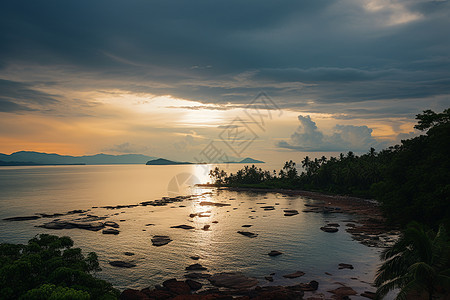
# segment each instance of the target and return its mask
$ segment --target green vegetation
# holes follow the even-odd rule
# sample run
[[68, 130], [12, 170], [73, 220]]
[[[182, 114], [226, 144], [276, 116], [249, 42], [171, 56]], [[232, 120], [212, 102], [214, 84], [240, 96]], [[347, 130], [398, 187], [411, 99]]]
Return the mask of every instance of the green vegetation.
[[407, 299], [413, 293], [417, 293], [422, 296], [428, 295], [428, 299], [442, 299], [442, 296], [450, 294], [450, 240], [443, 225], [441, 225], [438, 231], [427, 230], [424, 226], [414, 222], [409, 225], [404, 232], [399, 240], [390, 248], [383, 251], [381, 258], [386, 262], [379, 268], [375, 282], [377, 286], [377, 297], [380, 299], [385, 296], [388, 292], [396, 289], [400, 289], [396, 299]]
[[91, 273], [101, 270], [95, 253], [91, 252], [85, 257], [82, 253], [80, 248], [72, 248], [74, 242], [68, 237], [59, 237], [46, 234], [42, 234], [32, 239], [25, 245], [0, 243], [0, 299], [34, 299], [38, 300], [51, 299], [69, 299], [73, 300], [96, 299], [117, 299], [120, 293], [108, 282], [95, 278]]
[[450, 108], [440, 113], [427, 110], [417, 116], [418, 123], [414, 128], [427, 132], [423, 135], [403, 141], [399, 145], [377, 152], [373, 148], [366, 154], [358, 156], [352, 152], [328, 159], [324, 157], [312, 160], [307, 155], [301, 163], [304, 171], [298, 174], [295, 161], [288, 161], [279, 172], [269, 172], [253, 166], [242, 169], [236, 173], [228, 175], [223, 171], [218, 169], [211, 171], [210, 175], [218, 185], [237, 187], [272, 188], [299, 189], [374, 198], [380, 202], [385, 215], [390, 222], [405, 225], [412, 221], [417, 221], [436, 227], [443, 222], [450, 226], [450, 154]]

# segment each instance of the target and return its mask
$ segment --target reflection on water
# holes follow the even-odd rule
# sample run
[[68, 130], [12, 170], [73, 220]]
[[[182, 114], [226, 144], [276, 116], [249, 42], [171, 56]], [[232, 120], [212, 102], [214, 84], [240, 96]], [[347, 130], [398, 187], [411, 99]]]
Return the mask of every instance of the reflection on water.
[[[10, 222], [0, 221], [0, 242], [25, 242], [36, 234], [44, 232], [59, 235], [69, 235], [74, 239], [75, 245], [99, 254], [103, 271], [97, 275], [112, 282], [119, 288], [141, 288], [156, 284], [170, 277], [183, 278], [185, 267], [195, 262], [189, 256], [197, 255], [201, 257], [198, 262], [207, 267], [209, 273], [239, 270], [259, 279], [261, 284], [268, 284], [263, 277], [275, 272], [273, 285], [290, 284], [319, 280], [321, 292], [337, 287], [335, 282], [346, 282], [358, 292], [374, 290], [367, 282], [373, 281], [373, 271], [378, 263], [379, 250], [357, 244], [345, 230], [345, 225], [352, 216], [341, 214], [311, 214], [303, 213], [289, 217], [283, 216], [283, 209], [304, 209], [304, 204], [313, 200], [272, 193], [235, 192], [200, 189], [190, 186], [193, 179], [205, 182], [209, 180], [204, 166], [145, 166], [122, 165], [118, 166], [84, 166], [9, 168], [0, 168], [0, 218], [44, 212], [48, 213], [63, 212], [74, 209], [91, 209], [90, 214], [104, 216], [120, 224], [120, 234], [116, 236], [76, 229], [58, 231], [32, 227], [49, 220], [40, 220], [21, 222]], [[142, 206], [118, 209], [94, 208], [108, 205], [131, 204], [158, 199], [174, 191], [171, 181], [178, 187], [178, 192], [202, 195], [192, 199], [163, 206]], [[169, 235], [173, 241], [163, 247], [153, 247], [150, 238], [154, 235]], [[130, 269], [118, 269], [107, 264], [111, 260], [132, 260], [138, 266]], [[341, 226], [339, 232], [331, 234], [318, 229], [327, 222], [338, 222]], [[302, 270], [306, 275], [296, 279], [284, 279], [282, 275]], [[231, 205], [222, 207], [199, 205], [201, 201], [223, 202]], [[255, 239], [238, 234], [237, 230], [246, 230], [259, 234]], [[352, 263], [355, 270], [338, 270], [338, 263]], [[194, 226], [194, 231], [169, 227], [183, 224]], [[266, 254], [272, 250], [284, 252], [281, 256], [271, 257]], [[260, 206], [272, 205], [277, 209], [267, 212]], [[196, 214], [210, 212], [201, 217], [190, 217], [190, 214]], [[125, 251], [136, 253], [131, 257], [124, 255]], [[210, 225], [210, 230], [201, 230], [205, 225]], [[252, 225], [252, 227], [243, 229], [241, 225]], [[190, 178], [180, 174], [194, 174]]]

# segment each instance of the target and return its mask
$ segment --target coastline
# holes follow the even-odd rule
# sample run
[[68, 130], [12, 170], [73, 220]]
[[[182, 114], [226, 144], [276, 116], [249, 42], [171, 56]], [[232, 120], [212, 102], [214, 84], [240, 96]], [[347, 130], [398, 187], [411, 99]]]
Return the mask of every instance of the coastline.
[[[221, 187], [211, 184], [200, 184], [196, 186], [204, 188], [215, 188], [219, 190], [224, 190], [263, 193], [278, 193], [286, 195], [292, 195], [301, 196], [318, 202], [312, 206], [312, 209], [303, 210], [303, 212], [315, 213], [326, 212], [325, 208], [338, 208], [340, 212], [356, 216], [348, 222], [346, 231], [350, 233], [354, 239], [367, 246], [383, 248], [390, 246], [396, 241], [400, 232], [398, 227], [387, 224], [379, 205], [376, 200], [367, 199], [350, 196], [334, 195], [302, 190], [278, 189], [249, 188], [245, 187]], [[316, 212], [313, 208], [317, 208]]]
[[[245, 188], [236, 189], [232, 189], [221, 187], [209, 186], [217, 190], [231, 190], [239, 192], [278, 193], [285, 195], [298, 195], [311, 200], [304, 204], [306, 209], [320, 209], [315, 213], [321, 213], [320, 208], [330, 207], [341, 208], [332, 213], [343, 213], [355, 215], [348, 219], [348, 224], [355, 224], [355, 227], [345, 226], [347, 231], [363, 228], [364, 223], [371, 232], [371, 237], [367, 236], [369, 232], [364, 232], [365, 240], [372, 241], [377, 235], [373, 231], [373, 226], [367, 224], [366, 220], [382, 220], [381, 212], [374, 201], [352, 197], [338, 196], [329, 195], [313, 192], [294, 190], [278, 190], [273, 189], [269, 190]], [[248, 297], [243, 299], [270, 299], [267, 295], [274, 295], [274, 297], [281, 297], [281, 295], [297, 298], [301, 292], [306, 292], [304, 299], [309, 299], [314, 296], [317, 299], [331, 299], [329, 295], [327, 296], [313, 292], [315, 284], [312, 282], [293, 285], [267, 286], [265, 282], [259, 286], [246, 290], [239, 289], [229, 290], [219, 289], [208, 283], [205, 288], [198, 291], [199, 295], [191, 293], [196, 291], [183, 289], [187, 294], [177, 294], [178, 296], [183, 295], [184, 299], [212, 299], [241, 296]], [[190, 196], [180, 197], [180, 199], [172, 198], [165, 197], [164, 201], [150, 201], [132, 205], [102, 206], [105, 210], [132, 208], [140, 206], [155, 205], [172, 205], [176, 202], [186, 200], [190, 200]], [[169, 279], [170, 283], [166, 283], [163, 287], [156, 285], [156, 288], [152, 290], [148, 288], [144, 289], [149, 295], [157, 290], [160, 293], [167, 292], [169, 286], [174, 285], [185, 286], [185, 281], [176, 281], [181, 283], [173, 283], [175, 279]], [[339, 280], [339, 286], [344, 287], [337, 293], [352, 292], [351, 288], [356, 282]], [[327, 278], [327, 274], [320, 277], [316, 278], [321, 286], [320, 290], [324, 292], [329, 290], [323, 288], [322, 284], [331, 281], [332, 277]], [[176, 297], [175, 293], [169, 298], [154, 298], [147, 296], [150, 299], [172, 299]], [[211, 192], [207, 192], [199, 195], [191, 195], [191, 197], [211, 194]], [[46, 215], [40, 217], [56, 217], [53, 215]], [[387, 230], [380, 230], [380, 234], [384, 234]], [[78, 213], [88, 213], [81, 211], [72, 211]], [[356, 241], [357, 234], [352, 234]], [[377, 247], [379, 244], [373, 244], [372, 247]], [[347, 221], [341, 223], [342, 228]], [[136, 292], [142, 292], [142, 290], [133, 290]], [[360, 276], [354, 272], [353, 276]], [[296, 207], [300, 211], [302, 207]], [[360, 242], [364, 244], [364, 240]]]
[[[137, 297], [144, 299], [193, 299], [198, 300], [221, 299], [238, 299], [242, 300], [253, 299], [300, 299], [315, 300], [350, 299], [349, 296], [354, 296], [360, 299], [375, 299], [375, 293], [367, 290], [359, 294], [352, 288], [352, 281], [344, 282], [334, 282], [339, 286], [332, 290], [326, 290], [327, 294], [316, 292], [321, 281], [326, 280], [325, 276], [332, 276], [326, 272], [324, 278], [294, 285], [283, 285], [273, 286], [263, 284], [245, 288], [218, 285], [211, 281], [208, 289], [200, 289], [199, 293], [193, 288], [197, 283], [194, 277], [194, 283], [191, 278], [185, 281], [174, 278], [167, 280], [151, 289], [147, 288], [140, 290], [127, 289], [123, 291], [121, 299], [139, 299]], [[355, 216], [346, 225], [346, 231], [350, 233], [354, 239], [366, 246], [382, 248], [388, 246], [398, 238], [399, 232], [396, 228], [387, 225], [377, 202], [373, 200], [347, 196], [333, 195], [300, 190], [268, 189], [229, 187], [219, 187], [209, 184], [202, 184], [197, 187], [242, 192], [269, 193], [279, 193], [285, 195], [292, 195], [301, 196], [312, 200], [317, 203], [308, 206], [309, 213], [321, 213], [323, 208], [335, 208], [334, 213], [343, 213]], [[255, 279], [238, 272], [216, 274], [222, 276], [236, 276], [240, 282], [246, 282]], [[339, 268], [353, 269], [353, 265], [341, 264]], [[230, 281], [238, 281], [237, 278]], [[355, 280], [356, 276], [350, 279]]]

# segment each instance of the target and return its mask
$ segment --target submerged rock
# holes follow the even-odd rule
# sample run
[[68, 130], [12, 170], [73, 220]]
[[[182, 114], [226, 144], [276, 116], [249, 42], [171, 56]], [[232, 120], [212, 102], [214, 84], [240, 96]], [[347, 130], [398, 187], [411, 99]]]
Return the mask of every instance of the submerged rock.
[[170, 279], [163, 282], [163, 286], [169, 291], [175, 294], [180, 295], [185, 295], [190, 294], [191, 289], [189, 285], [185, 282], [183, 281], [179, 281], [176, 279]]
[[260, 208], [262, 208], [266, 211], [273, 210], [275, 210], [275, 207], [273, 206], [263, 206]]
[[342, 287], [337, 288], [333, 290], [327, 291], [334, 294], [340, 297], [355, 295], [358, 293], [351, 288], [346, 286], [342, 286]]
[[117, 235], [121, 232], [119, 230], [112, 228], [108, 228], [106, 229], [105, 229], [101, 232], [104, 234], [112, 234]]
[[94, 231], [96, 231], [100, 230], [104, 228], [104, 223], [102, 222], [96, 222], [98, 221], [91, 222], [91, 220], [95, 218], [89, 217], [88, 218], [72, 220], [61, 220], [57, 219], [42, 225], [35, 226], [38, 227], [49, 229], [54, 229], [58, 230], [63, 229], [69, 229], [76, 228]]
[[2, 220], [9, 221], [22, 221], [33, 220], [41, 218], [41, 217], [36, 215], [34, 216], [25, 216], [11, 217], [5, 218]]
[[335, 227], [325, 226], [324, 227], [320, 227], [320, 228], [322, 231], [331, 233], [338, 232], [338, 228]]
[[354, 269], [354, 267], [350, 264], [340, 263], [338, 268], [341, 269]]
[[290, 273], [292, 274], [283, 275], [283, 277], [292, 279], [293, 278], [297, 278], [302, 276], [306, 274], [305, 273], [301, 271], [296, 271], [298, 272]]
[[188, 271], [197, 271], [206, 270], [208, 269], [200, 264], [196, 263], [197, 264], [193, 264], [185, 268]]
[[151, 240], [153, 245], [156, 246], [162, 246], [167, 244], [171, 242], [172, 240], [169, 236], [165, 236], [155, 235]]
[[176, 226], [172, 226], [169, 228], [179, 228], [188, 230], [193, 229], [194, 229], [194, 227], [189, 225], [178, 225]]
[[224, 273], [213, 274], [208, 280], [214, 285], [218, 287], [223, 287], [235, 289], [248, 289], [253, 287], [258, 284], [258, 280], [255, 278], [245, 276], [243, 273], [237, 272], [222, 272]]
[[128, 268], [136, 267], [136, 264], [132, 263], [133, 262], [117, 261], [110, 261], [109, 264], [115, 267]]
[[106, 221], [105, 223], [104, 221], [104, 225], [109, 227], [118, 228], [120, 227], [119, 224], [115, 223], [117, 222], [110, 221]]
[[289, 289], [294, 290], [309, 291], [315, 291], [318, 289], [319, 285], [320, 284], [316, 281], [314, 280], [307, 283], [301, 283], [297, 285], [286, 287]]
[[231, 206], [231, 204], [225, 203], [220, 203], [207, 201], [203, 201], [199, 203], [202, 206], [213, 206], [220, 207], [227, 206]]
[[284, 216], [291, 216], [299, 214], [300, 213], [296, 210], [284, 210]]
[[252, 238], [254, 238], [258, 236], [258, 234], [250, 232], [244, 231], [237, 231], [237, 233], [238, 233], [245, 236]]
[[120, 296], [120, 300], [145, 300], [149, 299], [147, 295], [141, 291], [132, 289], [127, 289], [123, 291]]
[[202, 288], [203, 284], [202, 284], [199, 282], [195, 281], [191, 279], [187, 279], [185, 282], [187, 283], [190, 288], [190, 289], [194, 291], [198, 290]]

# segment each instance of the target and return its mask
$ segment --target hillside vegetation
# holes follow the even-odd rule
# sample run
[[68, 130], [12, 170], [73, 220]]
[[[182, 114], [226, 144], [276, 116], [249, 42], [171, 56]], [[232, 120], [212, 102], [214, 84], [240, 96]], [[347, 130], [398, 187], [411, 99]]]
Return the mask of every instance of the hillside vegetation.
[[383, 211], [390, 222], [397, 223], [404, 225], [413, 220], [435, 226], [442, 222], [450, 226], [450, 108], [439, 113], [428, 110], [416, 116], [418, 122], [415, 128], [424, 132], [424, 134], [408, 140], [403, 140], [400, 145], [392, 146], [377, 153], [372, 147], [368, 153], [358, 156], [352, 152], [328, 159], [324, 157], [312, 160], [307, 156], [301, 162], [304, 172], [298, 173], [295, 161], [288, 161], [279, 172], [263, 170], [254, 166], [247, 166], [234, 174], [229, 174], [217, 168], [209, 173], [217, 185], [236, 187], [277, 188], [309, 190], [371, 198], [378, 200], [382, 206]]

